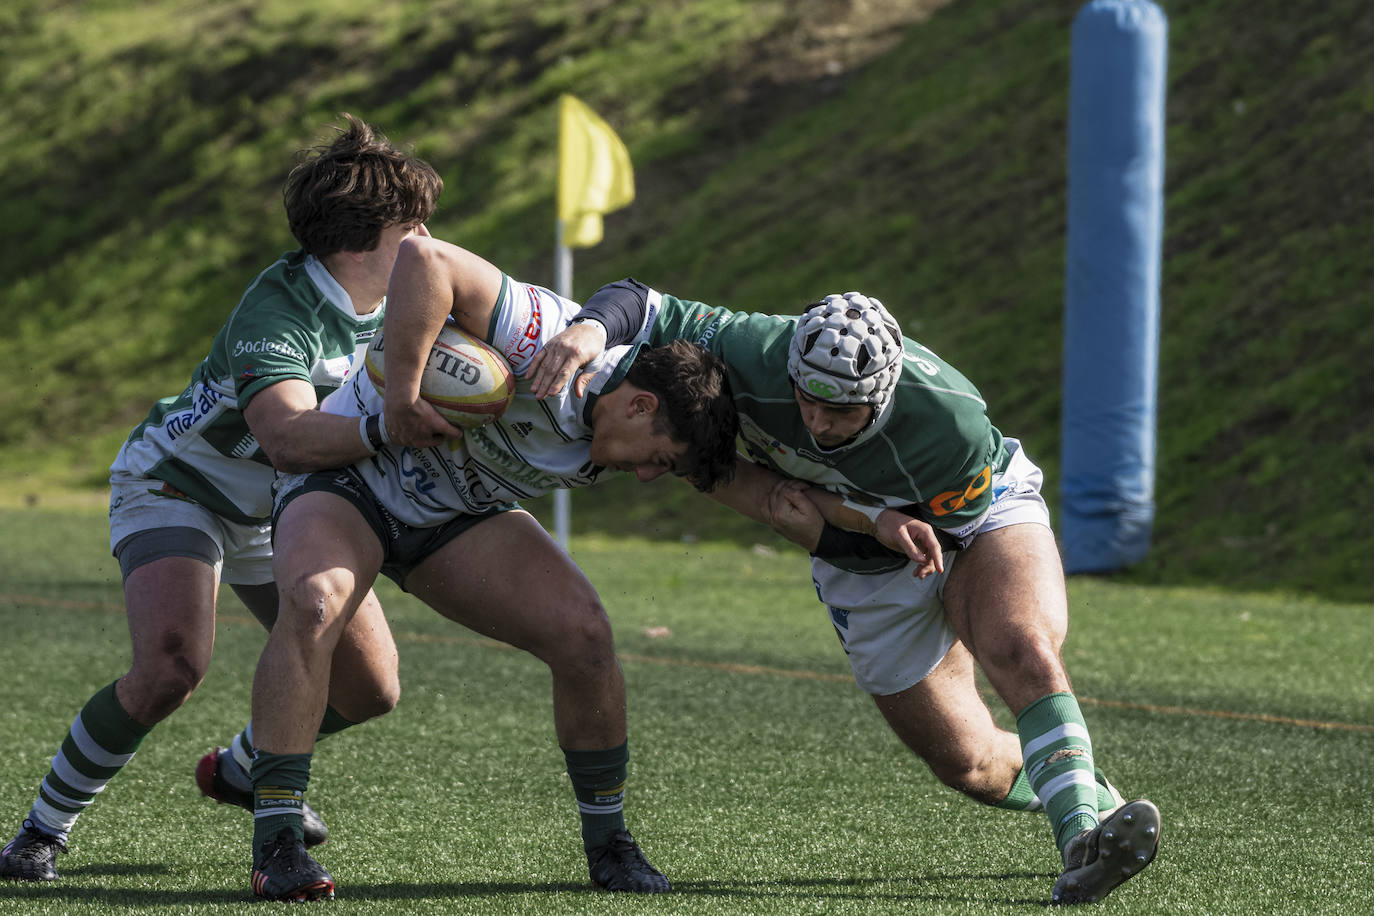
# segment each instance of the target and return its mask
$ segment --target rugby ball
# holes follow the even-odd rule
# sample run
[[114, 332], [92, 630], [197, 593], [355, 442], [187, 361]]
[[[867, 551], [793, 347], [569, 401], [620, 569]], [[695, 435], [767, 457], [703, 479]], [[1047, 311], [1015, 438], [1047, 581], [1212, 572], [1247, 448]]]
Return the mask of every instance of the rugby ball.
[[[422, 375], [420, 395], [453, 425], [468, 429], [474, 429], [500, 417], [510, 405], [515, 393], [515, 380], [509, 365], [500, 352], [454, 325], [449, 324], [442, 329], [432, 348]], [[385, 344], [380, 330], [370, 344], [366, 354], [365, 367], [368, 376], [380, 394], [385, 392]]]

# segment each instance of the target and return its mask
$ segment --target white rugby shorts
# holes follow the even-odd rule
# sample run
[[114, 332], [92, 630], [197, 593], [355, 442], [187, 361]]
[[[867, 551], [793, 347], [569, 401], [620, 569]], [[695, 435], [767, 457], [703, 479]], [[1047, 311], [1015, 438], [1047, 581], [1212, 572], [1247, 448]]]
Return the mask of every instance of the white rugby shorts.
[[[915, 562], [893, 572], [867, 576], [841, 570], [818, 558], [812, 558], [813, 582], [846, 651], [858, 687], [869, 693], [884, 696], [898, 693], [920, 682], [936, 668], [957, 639], [944, 613], [942, 596], [946, 582], [958, 558], [957, 552], [945, 556], [945, 571], [920, 580], [914, 576]], [[1043, 473], [1025, 455], [1017, 439], [1004, 440], [1011, 456], [1006, 469], [992, 479], [993, 503], [976, 534], [1026, 522], [1050, 526], [1048, 509], [1041, 492]]]
[[271, 524], [253, 525], [230, 521], [183, 496], [161, 480], [118, 475], [112, 477], [109, 515], [111, 552], [128, 536], [162, 529], [186, 527], [203, 533], [218, 547], [219, 557], [202, 556], [200, 552], [169, 554], [193, 556], [214, 566], [221, 582], [233, 585], [258, 585], [273, 582]]

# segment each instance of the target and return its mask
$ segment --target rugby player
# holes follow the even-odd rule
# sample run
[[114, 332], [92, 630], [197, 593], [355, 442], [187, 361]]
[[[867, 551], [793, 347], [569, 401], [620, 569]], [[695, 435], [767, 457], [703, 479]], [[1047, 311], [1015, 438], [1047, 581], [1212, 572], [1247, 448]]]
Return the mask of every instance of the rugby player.
[[719, 359], [687, 342], [609, 350], [591, 365], [590, 384], [574, 394], [572, 386], [537, 402], [523, 383], [502, 418], [464, 434], [419, 397], [421, 372], [442, 326], [448, 319], [497, 348], [520, 377], [543, 343], [567, 325], [579, 306], [542, 288], [518, 282], [475, 254], [428, 237], [403, 241], [388, 294], [384, 396], [362, 372], [323, 402], [322, 410], [377, 429], [384, 441], [373, 456], [338, 471], [296, 475], [278, 483], [274, 567], [281, 594], [280, 614], [258, 665], [253, 691], [255, 819], [252, 885], [257, 896], [278, 900], [328, 899], [334, 894], [334, 879], [304, 848], [302, 828], [303, 799], [337, 642], [380, 572], [452, 621], [529, 652], [547, 665], [552, 675], [554, 724], [581, 818], [583, 847], [593, 885], [606, 890], [657, 893], [671, 887], [627, 831], [623, 809], [628, 760], [624, 679], [614, 652], [610, 623], [591, 583], [537, 521], [515, 503], [558, 488], [591, 485], [607, 470], [628, 471], [644, 482], [671, 471], [705, 491], [727, 481], [734, 468], [735, 414]]
[[[133, 756], [148, 731], [182, 705], [203, 680], [212, 654], [218, 585], [225, 581], [257, 618], [270, 628], [278, 605], [271, 567], [270, 521], [274, 470], [301, 471], [347, 464], [373, 451], [357, 420], [318, 412], [317, 401], [338, 387], [381, 324], [388, 277], [403, 238], [428, 235], [425, 224], [435, 207], [443, 182], [428, 164], [391, 144], [368, 125], [346, 114], [347, 125], [330, 144], [309, 150], [285, 181], [284, 202], [291, 231], [300, 245], [255, 276], [183, 392], [155, 403], [146, 420], [132, 431], [111, 467], [111, 550], [121, 566], [133, 661], [127, 673], [95, 693], [79, 712], [57, 750], [19, 833], [0, 853], [0, 877], [33, 881], [57, 880], [55, 862], [79, 816]], [[341, 677], [329, 686], [329, 706], [319, 730], [327, 734], [391, 710], [400, 695], [395, 646], [376, 597], [369, 593], [338, 643], [335, 661]], [[246, 727], [224, 751], [207, 754], [195, 772], [202, 791], [221, 801], [252, 808], [251, 782], [246, 770], [252, 729]], [[322, 819], [307, 810], [308, 842], [321, 843], [327, 835]]]
[[[630, 279], [605, 286], [588, 300], [573, 328], [547, 346], [530, 373], [536, 396], [559, 386], [605, 345], [689, 339], [721, 356], [726, 366], [749, 456], [732, 483], [711, 496], [760, 522], [772, 525], [811, 551], [813, 579], [860, 687], [872, 695], [891, 729], [948, 785], [985, 804], [1047, 813], [1064, 870], [1051, 891], [1054, 903], [1094, 902], [1150, 863], [1156, 854], [1161, 824], [1157, 808], [1143, 798], [1125, 805], [1095, 765], [1090, 735], [1060, 654], [1069, 621], [1064, 577], [1041, 486], [1042, 474], [1018, 442], [993, 427], [977, 388], [930, 349], [902, 335], [895, 320], [879, 301], [856, 292], [825, 297], [796, 318], [744, 313], [668, 296]], [[979, 665], [1016, 720], [1016, 735], [997, 727], [975, 686], [974, 664]], [[815, 484], [804, 491], [777, 478]], [[844, 528], [877, 538], [850, 538]]]

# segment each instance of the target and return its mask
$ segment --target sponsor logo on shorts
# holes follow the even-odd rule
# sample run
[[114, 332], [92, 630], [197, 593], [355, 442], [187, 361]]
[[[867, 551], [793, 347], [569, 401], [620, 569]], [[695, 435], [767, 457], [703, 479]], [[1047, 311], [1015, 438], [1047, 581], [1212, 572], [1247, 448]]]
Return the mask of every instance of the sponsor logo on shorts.
[[850, 611], [834, 607], [828, 607], [832, 621], [836, 627], [845, 630], [849, 629], [849, 621]]
[[347, 473], [340, 473], [333, 478], [332, 485], [349, 493], [355, 495], [360, 495], [360, 490], [351, 474]]

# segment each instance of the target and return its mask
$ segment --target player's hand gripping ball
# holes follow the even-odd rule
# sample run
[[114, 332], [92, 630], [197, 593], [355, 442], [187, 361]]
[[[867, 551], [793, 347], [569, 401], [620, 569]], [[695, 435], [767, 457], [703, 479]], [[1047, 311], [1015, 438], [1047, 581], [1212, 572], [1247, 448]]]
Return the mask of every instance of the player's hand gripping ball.
[[[515, 394], [515, 380], [509, 365], [500, 353], [485, 342], [453, 325], [445, 325], [432, 348], [421, 378], [420, 395], [451, 423], [464, 429], [473, 429], [499, 418], [509, 406]], [[365, 360], [366, 373], [380, 394], [385, 392], [385, 347], [382, 334], [378, 332], [369, 346]]]

